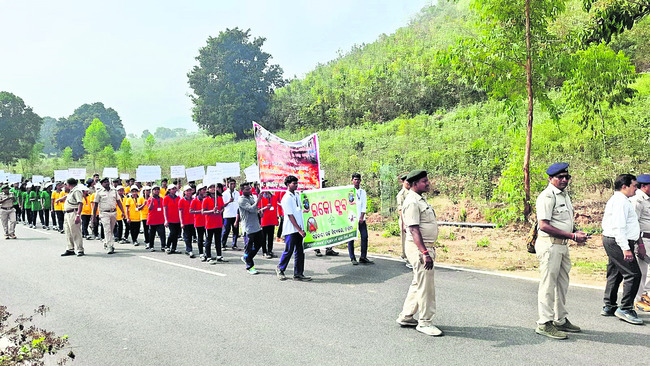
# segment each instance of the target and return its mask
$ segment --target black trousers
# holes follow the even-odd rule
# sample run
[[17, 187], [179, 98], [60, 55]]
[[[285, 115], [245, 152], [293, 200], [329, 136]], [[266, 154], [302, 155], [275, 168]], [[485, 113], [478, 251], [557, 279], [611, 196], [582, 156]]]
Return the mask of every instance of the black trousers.
[[252, 233], [247, 233], [248, 240], [245, 247], [245, 252], [244, 257], [246, 264], [246, 269], [254, 268], [254, 258], [260, 248], [264, 246], [264, 235], [262, 230]]
[[[50, 209], [43, 209], [42, 214], [43, 212], [43, 216], [41, 216], [41, 220], [42, 224], [49, 228]], [[43, 223], [43, 219], [45, 220]]]
[[196, 231], [193, 224], [183, 225], [183, 239], [185, 243], [185, 251], [188, 252], [192, 252], [193, 248], [192, 245], [192, 241], [196, 236]]
[[92, 216], [90, 215], [81, 215], [82, 225], [82, 235], [84, 238], [88, 236], [89, 234], [88, 229]]
[[52, 224], [53, 226], [57, 226], [57, 217], [56, 212], [55, 210], [51, 210], [51, 214]]
[[60, 210], [59, 211], [55, 211], [57, 219], [57, 223], [58, 225], [59, 231], [63, 231], [64, 219], [64, 211]]
[[117, 225], [115, 225], [114, 230], [114, 237], [116, 241], [122, 240], [123, 239], [124, 229], [124, 220], [116, 220]]
[[21, 221], [21, 210], [19, 205], [15, 205], [13, 206], [15, 210], [16, 218], [17, 221]]
[[169, 223], [168, 226], [170, 231], [169, 234], [167, 244], [173, 252], [177, 249], [178, 239], [181, 230], [181, 226], [180, 223]]
[[[624, 255], [622, 250], [613, 237], [603, 236], [603, 245], [608, 256], [609, 260], [607, 266], [607, 280], [604, 298], [605, 305], [612, 307], [617, 307], [617, 294], [619, 286], [623, 281], [623, 294], [620, 307], [621, 310], [633, 310], [634, 300], [639, 288], [641, 280], [641, 272], [635, 255], [632, 262], [628, 262], [624, 261]], [[633, 241], [629, 241], [630, 248], [633, 254], [636, 243]]]
[[273, 249], [273, 245], [274, 237], [275, 226], [273, 225], [268, 225], [270, 226], [266, 226], [262, 227], [263, 237], [265, 239], [265, 243], [262, 247], [262, 250], [264, 254], [268, 254], [272, 253]]
[[214, 243], [217, 257], [222, 256], [222, 250], [220, 241], [222, 230], [222, 228], [215, 228], [211, 229], [207, 229], [207, 234], [204, 246], [206, 258], [211, 258], [211, 246], [214, 241]]
[[166, 245], [165, 228], [164, 224], [160, 224], [156, 225], [149, 225], [150, 232], [149, 237], [149, 247], [154, 249], [154, 244], [156, 235], [157, 233], [160, 238], [161, 242], [161, 250], [165, 251]]
[[149, 244], [150, 230], [149, 225], [147, 225], [147, 221], [146, 219], [141, 221], [144, 235], [144, 239], [145, 243]]
[[280, 219], [276, 236], [279, 240], [282, 236], [282, 231], [284, 220], [284, 216], [283, 214], [280, 218]]
[[[137, 242], [137, 239], [139, 235], [140, 227], [140, 221], [132, 221], [128, 224], [129, 228], [129, 231], [131, 236], [132, 242], [133, 243]], [[126, 236], [128, 239], [128, 233]]]
[[197, 236], [197, 244], [200, 256], [204, 253], [204, 239], [206, 232], [205, 227], [201, 226], [203, 227], [195, 227], [196, 232]]

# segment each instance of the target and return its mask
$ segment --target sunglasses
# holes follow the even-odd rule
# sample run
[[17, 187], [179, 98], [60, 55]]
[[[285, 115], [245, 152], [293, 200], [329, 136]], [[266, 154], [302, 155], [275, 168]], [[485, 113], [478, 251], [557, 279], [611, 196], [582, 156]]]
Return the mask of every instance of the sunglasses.
[[565, 175], [559, 175], [555, 177], [559, 180], [569, 180], [573, 177], [572, 176], [567, 174]]

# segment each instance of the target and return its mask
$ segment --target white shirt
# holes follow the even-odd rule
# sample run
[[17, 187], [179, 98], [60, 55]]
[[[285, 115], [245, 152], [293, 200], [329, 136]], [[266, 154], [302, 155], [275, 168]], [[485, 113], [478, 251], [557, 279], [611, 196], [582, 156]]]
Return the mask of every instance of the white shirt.
[[223, 212], [223, 218], [235, 218], [237, 215], [239, 206], [238, 205], [239, 198], [240, 196], [239, 191], [235, 190], [231, 193], [229, 189], [225, 190], [222, 195], [224, 204], [230, 201], [231, 197], [235, 200], [226, 205]]
[[287, 191], [281, 201], [281, 206], [284, 212], [284, 219], [282, 231], [283, 236], [289, 235], [298, 232], [288, 217], [290, 214], [294, 216], [296, 222], [300, 228], [304, 230], [304, 227], [302, 211], [300, 204], [300, 193], [296, 192], [292, 193]]
[[628, 240], [638, 240], [640, 233], [640, 228], [637, 215], [634, 207], [627, 197], [621, 191], [616, 191], [612, 197], [608, 201], [605, 208], [602, 224], [603, 232], [603, 236], [613, 237], [622, 250], [630, 250]]
[[357, 217], [359, 218], [361, 217], [361, 213], [366, 213], [367, 203], [367, 196], [365, 190], [362, 188], [358, 188], [360, 189], [355, 189], [355, 193], [357, 210]]

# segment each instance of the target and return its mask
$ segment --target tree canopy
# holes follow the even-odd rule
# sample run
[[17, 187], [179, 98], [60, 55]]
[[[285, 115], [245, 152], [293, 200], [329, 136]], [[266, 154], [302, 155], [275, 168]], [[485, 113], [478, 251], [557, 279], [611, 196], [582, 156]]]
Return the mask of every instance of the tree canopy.
[[258, 37], [251, 40], [250, 29], [245, 31], [238, 28], [222, 30], [217, 37], [209, 37], [206, 46], [201, 48], [196, 59], [199, 63], [188, 74], [189, 84], [195, 93], [190, 96], [194, 105], [193, 110], [193, 120], [210, 135], [215, 136], [219, 134], [233, 133], [239, 138], [243, 138], [248, 130], [252, 129], [252, 121], [260, 121], [267, 111], [271, 95], [275, 89], [284, 85], [283, 72], [279, 65], [270, 64], [271, 55], [261, 50], [266, 38]]
[[38, 139], [42, 122], [42, 118], [33, 112], [32, 108], [26, 105], [21, 98], [11, 93], [2, 91], [0, 94], [0, 132], [0, 162], [8, 164], [15, 162], [18, 158], [29, 158]]
[[[82, 140], [84, 148], [91, 157], [93, 164], [93, 168], [95, 168], [95, 164], [100, 152], [102, 152], [106, 146], [110, 144], [110, 137], [104, 124], [99, 119], [95, 118], [86, 130], [85, 135]], [[112, 146], [111, 147], [111, 151], [113, 151]]]

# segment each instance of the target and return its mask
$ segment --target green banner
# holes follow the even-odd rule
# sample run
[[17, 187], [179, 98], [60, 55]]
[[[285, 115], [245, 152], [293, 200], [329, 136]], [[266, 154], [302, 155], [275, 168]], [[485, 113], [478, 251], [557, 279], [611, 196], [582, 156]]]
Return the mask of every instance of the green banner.
[[304, 239], [304, 249], [337, 245], [353, 239], [357, 237], [358, 220], [356, 210], [356, 205], [351, 204], [355, 198], [353, 186], [345, 186], [305, 191], [301, 193], [301, 198], [306, 236]]

